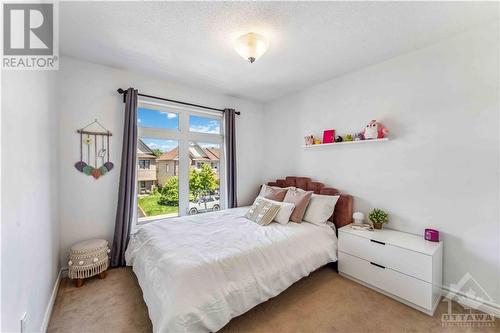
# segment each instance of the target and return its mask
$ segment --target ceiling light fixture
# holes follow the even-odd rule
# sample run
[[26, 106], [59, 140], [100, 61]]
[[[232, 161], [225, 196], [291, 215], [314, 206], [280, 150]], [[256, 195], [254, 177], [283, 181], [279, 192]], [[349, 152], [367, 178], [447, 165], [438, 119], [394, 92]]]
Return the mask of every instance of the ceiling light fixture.
[[239, 37], [235, 42], [235, 49], [237, 53], [245, 59], [252, 63], [262, 56], [267, 50], [268, 46], [268, 42], [265, 37], [261, 35], [256, 33], [250, 32]]

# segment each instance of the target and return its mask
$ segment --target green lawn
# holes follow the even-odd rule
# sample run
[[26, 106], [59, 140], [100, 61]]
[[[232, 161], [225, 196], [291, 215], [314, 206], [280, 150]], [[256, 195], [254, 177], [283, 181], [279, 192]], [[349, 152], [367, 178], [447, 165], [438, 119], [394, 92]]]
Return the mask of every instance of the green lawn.
[[168, 214], [178, 214], [178, 207], [172, 206], [161, 205], [158, 203], [159, 195], [149, 195], [147, 196], [141, 197], [138, 199], [138, 203], [141, 209], [143, 210], [147, 217], [152, 216]]

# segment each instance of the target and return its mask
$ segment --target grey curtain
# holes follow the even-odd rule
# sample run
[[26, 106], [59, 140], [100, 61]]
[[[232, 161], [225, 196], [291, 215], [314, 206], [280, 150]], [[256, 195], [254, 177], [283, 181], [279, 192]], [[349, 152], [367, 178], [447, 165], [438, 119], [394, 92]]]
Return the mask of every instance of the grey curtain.
[[137, 97], [138, 91], [130, 87], [126, 92], [125, 101], [124, 127], [120, 177], [117, 210], [116, 215], [114, 237], [111, 255], [111, 267], [125, 266], [125, 253], [129, 240], [131, 229], [134, 223], [135, 199], [136, 175], [137, 133]]
[[236, 114], [234, 109], [224, 109], [225, 125], [225, 138], [226, 166], [227, 184], [228, 204], [228, 208], [233, 208], [237, 207], [237, 183], [236, 160], [236, 147], [235, 124], [235, 120]]

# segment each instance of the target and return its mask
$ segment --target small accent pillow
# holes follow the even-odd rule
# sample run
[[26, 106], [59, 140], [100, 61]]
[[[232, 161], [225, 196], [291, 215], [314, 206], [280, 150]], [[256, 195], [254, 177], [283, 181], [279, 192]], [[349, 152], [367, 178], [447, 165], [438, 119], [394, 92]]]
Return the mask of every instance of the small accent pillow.
[[309, 203], [311, 196], [314, 193], [311, 191], [305, 191], [298, 189], [289, 189], [287, 192], [283, 201], [286, 202], [295, 204], [295, 209], [290, 217], [291, 221], [297, 223], [301, 223], [306, 209]]
[[280, 208], [277, 214], [274, 218], [273, 221], [277, 222], [281, 224], [286, 224], [290, 221], [290, 217], [295, 207], [295, 205], [291, 203], [274, 201], [272, 200], [261, 197], [257, 197], [257, 199], [261, 199], [272, 203], [280, 206]]
[[263, 184], [260, 192], [259, 195], [261, 197], [272, 200], [282, 202], [288, 190], [287, 188], [282, 188], [270, 186]]
[[264, 226], [270, 224], [273, 220], [277, 214], [280, 209], [280, 206], [261, 198], [257, 198], [252, 206], [245, 215], [246, 218], [260, 225]]
[[339, 197], [338, 195], [334, 196], [328, 195], [321, 195], [313, 194], [304, 215], [303, 220], [310, 223], [318, 225], [324, 225], [332, 215]]

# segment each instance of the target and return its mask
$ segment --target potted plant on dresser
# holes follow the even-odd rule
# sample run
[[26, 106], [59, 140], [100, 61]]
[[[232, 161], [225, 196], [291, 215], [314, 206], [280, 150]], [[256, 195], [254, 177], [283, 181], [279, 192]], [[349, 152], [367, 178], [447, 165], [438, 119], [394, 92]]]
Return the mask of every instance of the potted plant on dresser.
[[374, 229], [382, 229], [383, 224], [385, 224], [389, 222], [389, 215], [381, 209], [375, 208], [369, 214], [369, 218], [370, 220], [373, 224]]

